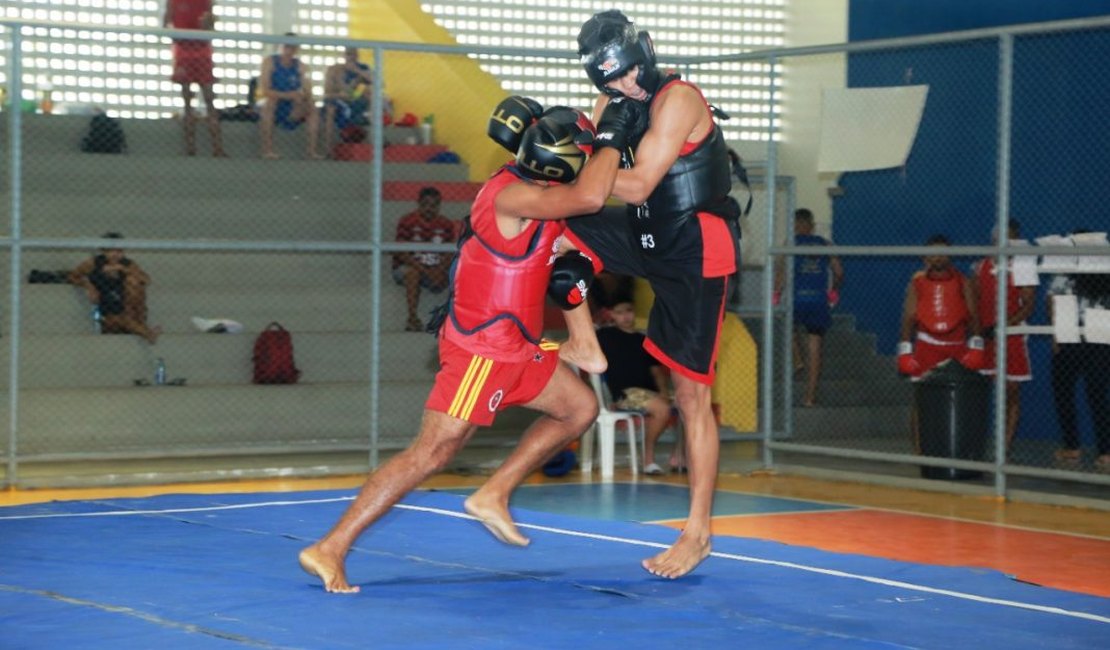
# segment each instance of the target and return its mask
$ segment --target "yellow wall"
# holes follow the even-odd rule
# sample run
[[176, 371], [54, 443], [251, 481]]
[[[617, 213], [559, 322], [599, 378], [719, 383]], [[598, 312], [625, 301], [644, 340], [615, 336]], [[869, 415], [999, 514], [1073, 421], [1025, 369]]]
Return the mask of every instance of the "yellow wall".
[[[481, 70], [476, 62], [464, 56], [418, 53], [386, 52], [383, 70], [386, 94], [392, 98], [396, 117], [412, 112], [421, 119], [430, 114], [435, 115], [434, 140], [459, 154], [469, 166], [471, 181], [482, 181], [509, 157], [505, 151], [490, 141], [486, 134], [487, 119], [495, 105], [507, 94], [495, 78]], [[352, 38], [409, 43], [456, 44], [450, 34], [436, 24], [430, 15], [424, 13], [416, 0], [352, 0], [349, 9], [349, 34]]]

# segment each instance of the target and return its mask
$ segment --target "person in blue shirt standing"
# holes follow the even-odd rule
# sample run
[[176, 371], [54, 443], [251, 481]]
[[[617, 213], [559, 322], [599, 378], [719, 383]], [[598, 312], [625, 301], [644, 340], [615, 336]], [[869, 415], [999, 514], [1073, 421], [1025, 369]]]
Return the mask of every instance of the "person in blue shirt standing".
[[[831, 326], [831, 310], [839, 301], [839, 291], [844, 275], [843, 268], [838, 257], [826, 255], [799, 255], [794, 258], [793, 296], [795, 332], [794, 343], [795, 370], [806, 369], [806, 384], [802, 405], [809, 408], [816, 405], [816, 395], [822, 360], [823, 337]], [[830, 241], [813, 233], [815, 227], [813, 213], [808, 209], [802, 208], [795, 211], [795, 246], [829, 246]], [[778, 304], [785, 279], [781, 262], [776, 270], [774, 302]], [[807, 353], [802, 357], [803, 346]]]

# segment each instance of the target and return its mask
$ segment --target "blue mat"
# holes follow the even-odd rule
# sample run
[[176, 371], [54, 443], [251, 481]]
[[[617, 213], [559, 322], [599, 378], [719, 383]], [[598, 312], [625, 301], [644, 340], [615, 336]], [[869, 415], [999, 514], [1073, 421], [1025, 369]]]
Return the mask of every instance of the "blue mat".
[[[640, 522], [685, 519], [689, 511], [689, 490], [687, 486], [656, 483], [574, 483], [568, 482], [521, 486], [512, 496], [512, 506], [544, 512]], [[718, 516], [848, 510], [856, 508], [787, 498], [746, 494], [720, 490], [714, 493], [712, 516]], [[457, 494], [470, 494], [476, 487], [445, 490]]]
[[641, 570], [638, 561], [673, 541], [677, 532], [666, 527], [514, 511], [533, 543], [524, 550], [499, 544], [477, 523], [462, 517], [460, 495], [416, 492], [362, 537], [348, 559], [349, 578], [363, 589], [358, 595], [330, 595], [297, 567], [298, 550], [325, 532], [348, 504], [349, 491], [243, 495], [180, 495], [97, 502], [61, 502], [0, 509], [0, 647], [11, 648], [431, 648], [573, 647], [696, 648], [724, 644], [754, 648], [948, 648], [975, 645], [988, 648], [1105, 648], [1110, 637], [1110, 600], [1017, 583], [997, 572], [916, 565], [741, 538], [716, 538], [714, 554], [692, 575], [674, 582], [655, 578]]

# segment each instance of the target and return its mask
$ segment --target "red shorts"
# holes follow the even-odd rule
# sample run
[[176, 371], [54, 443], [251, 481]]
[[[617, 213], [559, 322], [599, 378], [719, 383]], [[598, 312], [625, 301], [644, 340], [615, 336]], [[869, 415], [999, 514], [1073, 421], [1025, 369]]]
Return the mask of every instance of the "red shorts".
[[213, 51], [210, 41], [201, 41], [183, 40], [173, 42], [173, 52], [174, 64], [173, 73], [171, 78], [173, 82], [181, 84], [196, 83], [205, 85], [214, 83], [215, 79], [213, 71]]
[[559, 362], [558, 343], [542, 341], [531, 360], [519, 362], [495, 361], [470, 352], [442, 338], [439, 344], [440, 371], [436, 375], [435, 384], [425, 405], [427, 409], [444, 413], [480, 426], [491, 426], [497, 412], [511, 406], [528, 403], [537, 397], [548, 384]]
[[[1032, 380], [1032, 375], [1025, 335], [1009, 335], [1006, 342], [1006, 377], [1008, 381], [1022, 382]], [[980, 373], [994, 376], [996, 367], [995, 340], [991, 339], [985, 339], [986, 366]]]
[[965, 342], [950, 344], [943, 344], [918, 337], [914, 344], [913, 358], [920, 364], [922, 375], [946, 360], [951, 359], [959, 360], [968, 350]]

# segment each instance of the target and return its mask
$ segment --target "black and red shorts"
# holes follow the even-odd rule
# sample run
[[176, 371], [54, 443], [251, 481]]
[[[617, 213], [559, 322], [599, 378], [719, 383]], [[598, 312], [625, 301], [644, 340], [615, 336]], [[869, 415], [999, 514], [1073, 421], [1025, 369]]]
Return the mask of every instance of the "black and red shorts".
[[595, 272], [605, 269], [613, 273], [647, 278], [656, 297], [649, 316], [645, 349], [661, 362], [676, 372], [701, 383], [712, 384], [715, 374], [720, 332], [728, 290], [728, 277], [737, 271], [738, 224], [707, 213], [694, 214], [667, 229], [664, 241], [660, 241], [639, 227], [630, 211], [620, 208], [605, 208], [597, 214], [567, 219], [567, 236], [577, 248], [595, 259]]

